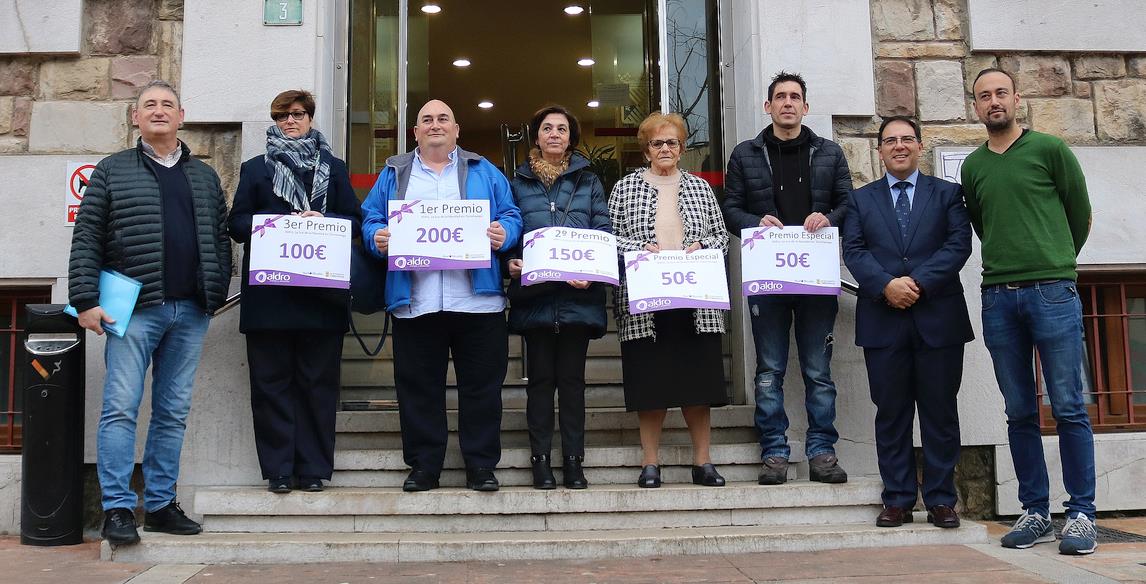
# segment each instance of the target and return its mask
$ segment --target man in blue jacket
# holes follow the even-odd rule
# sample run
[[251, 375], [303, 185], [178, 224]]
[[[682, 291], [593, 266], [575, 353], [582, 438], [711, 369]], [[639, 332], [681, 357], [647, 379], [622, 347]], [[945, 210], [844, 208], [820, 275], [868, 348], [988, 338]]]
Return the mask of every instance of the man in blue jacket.
[[[405, 492], [437, 489], [447, 444], [446, 379], [449, 358], [452, 353], [457, 377], [460, 445], [466, 468], [466, 487], [480, 491], [496, 491], [500, 487], [493, 472], [500, 459], [501, 388], [507, 371], [508, 340], [500, 263], [495, 256], [489, 268], [414, 272], [396, 271], [388, 275], [385, 294], [387, 309], [394, 317], [393, 334], [394, 367], [405, 461], [412, 469], [402, 488]], [[414, 151], [389, 158], [363, 205], [363, 240], [374, 255], [385, 258], [389, 247], [388, 202], [395, 199], [445, 200], [489, 199], [492, 220], [486, 232], [494, 252], [513, 248], [521, 234], [521, 215], [513, 200], [508, 182], [496, 167], [479, 155], [456, 147], [460, 129], [450, 108], [443, 101], [431, 100], [420, 109], [413, 132], [418, 145]]]
[[[816, 134], [801, 122], [809, 110], [805, 82], [799, 74], [781, 71], [771, 80], [764, 108], [773, 121], [754, 139], [740, 143], [731, 154], [726, 175], [726, 197], [722, 206], [728, 230], [739, 237], [742, 229], [769, 226], [802, 226], [809, 232], [842, 224], [852, 180], [841, 146]], [[748, 298], [757, 362], [755, 382], [755, 423], [759, 436], [763, 463], [758, 483], [768, 485], [786, 482], [790, 449], [786, 434], [789, 424], [784, 405], [783, 387], [793, 327], [804, 384], [808, 427], [804, 447], [809, 463], [809, 479], [822, 483], [844, 483], [848, 476], [838, 463], [834, 445], [839, 439], [835, 424], [836, 387], [831, 377], [830, 365], [834, 340], [833, 331], [838, 308], [837, 296], [811, 295], [759, 295]]]
[[864, 348], [871, 397], [876, 406], [875, 433], [884, 507], [877, 519], [877, 526], [894, 527], [911, 521], [918, 490], [912, 428], [916, 406], [919, 412], [923, 460], [923, 496], [930, 522], [941, 528], [959, 527], [953, 471], [961, 449], [956, 395], [960, 387], [965, 343], [974, 339], [959, 273], [971, 253], [971, 224], [959, 185], [920, 173], [917, 166], [923, 149], [919, 126], [908, 117], [891, 117], [879, 129], [879, 152], [888, 174], [852, 193], [843, 227], [845, 263], [859, 284], [856, 314], [856, 344]]

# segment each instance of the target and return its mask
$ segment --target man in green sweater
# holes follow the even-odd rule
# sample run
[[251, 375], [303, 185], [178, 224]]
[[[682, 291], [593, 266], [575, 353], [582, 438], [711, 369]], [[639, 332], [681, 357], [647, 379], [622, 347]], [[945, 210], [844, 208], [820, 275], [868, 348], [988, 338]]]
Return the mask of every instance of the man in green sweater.
[[1067, 519], [1059, 549], [1062, 554], [1091, 554], [1096, 548], [1095, 509], [1095, 471], [1093, 435], [1083, 396], [1084, 343], [1080, 300], [1076, 285], [1076, 259], [1089, 233], [1091, 210], [1084, 177], [1077, 159], [1061, 139], [1019, 127], [1015, 118], [1020, 99], [1012, 76], [998, 69], [983, 69], [973, 86], [975, 111], [988, 130], [989, 140], [968, 156], [961, 169], [962, 184], [974, 229], [982, 241], [982, 309], [983, 335], [1005, 403], [1009, 441], [1024, 513], [1001, 541], [1004, 547], [1025, 549], [1037, 543], [1055, 541], [1049, 510], [1049, 480], [1044, 457], [1032, 354], [1037, 349], [1057, 428], [1064, 484], [1070, 499], [1065, 504]]

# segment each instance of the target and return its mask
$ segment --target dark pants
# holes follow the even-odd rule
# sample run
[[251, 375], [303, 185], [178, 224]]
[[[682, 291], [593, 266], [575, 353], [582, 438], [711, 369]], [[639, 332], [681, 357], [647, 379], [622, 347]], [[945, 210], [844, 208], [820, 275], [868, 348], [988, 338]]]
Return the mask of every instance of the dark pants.
[[585, 365], [590, 333], [587, 327], [565, 326], [557, 333], [548, 329], [533, 329], [524, 333], [527, 344], [527, 373], [528, 377], [526, 414], [532, 454], [550, 454], [554, 422], [554, 391], [558, 396], [562, 452], [564, 456], [584, 456], [585, 398]]
[[924, 465], [923, 474], [923, 499], [926, 506], [944, 505], [955, 507], [954, 468], [961, 450], [957, 403], [957, 394], [961, 383], [964, 344], [938, 348], [927, 347], [912, 327], [911, 334], [891, 347], [864, 349], [872, 400], [877, 408], [875, 423], [878, 463], [884, 486], [882, 498], [885, 505], [910, 509], [915, 505], [918, 490], [916, 463], [913, 447], [913, 423], [916, 407], [919, 413]]
[[437, 312], [409, 319], [393, 318], [393, 339], [394, 364], [405, 463], [413, 468], [438, 476], [443, 466], [447, 442], [446, 389], [449, 356], [453, 357], [458, 389], [459, 441], [466, 468], [495, 468], [500, 459], [501, 390], [507, 372], [508, 336], [504, 313], [472, 314], [467, 313]]
[[250, 370], [251, 399], [256, 447], [264, 479], [291, 476], [330, 479], [333, 469], [336, 413], [340, 387], [340, 374], [343, 333], [326, 331], [270, 331], [246, 334], [247, 353]]

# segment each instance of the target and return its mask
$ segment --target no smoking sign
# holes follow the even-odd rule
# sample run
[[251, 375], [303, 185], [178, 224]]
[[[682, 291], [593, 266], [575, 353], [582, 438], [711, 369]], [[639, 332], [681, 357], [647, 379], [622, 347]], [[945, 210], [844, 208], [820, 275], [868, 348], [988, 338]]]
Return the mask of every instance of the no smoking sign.
[[90, 182], [95, 165], [90, 163], [74, 162], [68, 161], [67, 166], [67, 192], [65, 196], [65, 208], [66, 212], [65, 225], [74, 226], [76, 217], [79, 211], [80, 204]]

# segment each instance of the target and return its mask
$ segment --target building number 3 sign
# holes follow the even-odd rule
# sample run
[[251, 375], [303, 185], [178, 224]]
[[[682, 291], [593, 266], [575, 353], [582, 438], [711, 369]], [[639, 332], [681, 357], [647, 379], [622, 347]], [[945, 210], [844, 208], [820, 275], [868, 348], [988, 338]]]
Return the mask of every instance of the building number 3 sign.
[[265, 0], [264, 11], [264, 25], [302, 25], [302, 0]]

